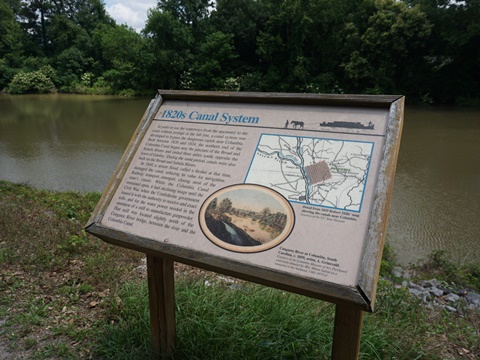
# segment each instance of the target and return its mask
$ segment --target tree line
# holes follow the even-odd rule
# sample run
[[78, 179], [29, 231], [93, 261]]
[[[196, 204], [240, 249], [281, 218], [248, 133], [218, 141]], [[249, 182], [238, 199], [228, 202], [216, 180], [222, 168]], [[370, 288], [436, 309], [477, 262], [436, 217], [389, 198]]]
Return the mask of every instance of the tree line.
[[1, 0], [0, 8], [0, 89], [12, 93], [35, 93], [58, 92], [100, 94], [152, 94], [157, 88], [172, 89], [333, 93], [404, 94], [412, 102], [467, 105], [480, 103], [480, 0], [216, 0], [159, 0], [156, 7], [149, 10], [145, 27], [139, 32], [125, 25], [119, 25], [107, 14], [103, 0]]

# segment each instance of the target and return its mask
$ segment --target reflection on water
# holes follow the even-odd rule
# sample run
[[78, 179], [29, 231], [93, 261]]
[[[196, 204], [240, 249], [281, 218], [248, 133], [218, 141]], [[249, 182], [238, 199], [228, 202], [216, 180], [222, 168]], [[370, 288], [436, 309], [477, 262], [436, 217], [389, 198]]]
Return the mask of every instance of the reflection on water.
[[[445, 250], [456, 260], [467, 262], [479, 262], [480, 256], [480, 110], [437, 108], [411, 108], [407, 106], [403, 135], [389, 218], [387, 236], [402, 263], [407, 264], [424, 258], [434, 250]], [[0, 179], [29, 184], [37, 187], [57, 190], [102, 191], [106, 185], [150, 99], [127, 99], [116, 97], [55, 95], [39, 96], [12, 96], [0, 95]]]
[[120, 97], [64, 95], [40, 95], [13, 96], [1, 95], [0, 103], [0, 179], [29, 184], [36, 187], [57, 190], [102, 191], [112, 173], [147, 106], [150, 99], [125, 99]]
[[446, 250], [454, 260], [462, 262], [478, 262], [480, 258], [480, 133], [480, 110], [439, 108], [429, 109], [407, 108], [388, 225], [387, 238], [396, 251], [399, 259], [403, 264], [413, 263], [425, 258], [434, 250]]

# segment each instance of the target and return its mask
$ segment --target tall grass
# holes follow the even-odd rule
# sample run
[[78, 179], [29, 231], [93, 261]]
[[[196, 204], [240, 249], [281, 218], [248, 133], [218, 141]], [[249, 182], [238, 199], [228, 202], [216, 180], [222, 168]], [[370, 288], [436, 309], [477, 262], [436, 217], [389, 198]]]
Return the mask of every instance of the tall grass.
[[[335, 307], [331, 304], [274, 289], [251, 284], [217, 282], [207, 286], [203, 281], [179, 280], [176, 285], [177, 344], [174, 359], [330, 359]], [[404, 290], [396, 289], [387, 282], [380, 284], [380, 304], [376, 313], [365, 315], [360, 359], [435, 359], [422, 349], [424, 343], [422, 339], [428, 326], [425, 322], [426, 318], [421, 312], [417, 300], [408, 296]], [[122, 306], [113, 310], [112, 315], [115, 321], [105, 327], [99, 339], [97, 350], [98, 354], [108, 359], [144, 359], [150, 357], [148, 295], [146, 284], [127, 284], [120, 292]]]

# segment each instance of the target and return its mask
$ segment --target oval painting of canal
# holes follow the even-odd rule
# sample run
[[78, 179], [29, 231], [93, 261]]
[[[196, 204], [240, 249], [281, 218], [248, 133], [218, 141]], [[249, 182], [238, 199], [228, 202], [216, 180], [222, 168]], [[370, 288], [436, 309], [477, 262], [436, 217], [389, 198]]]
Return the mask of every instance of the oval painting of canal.
[[224, 188], [212, 194], [203, 204], [200, 211], [199, 219], [201, 228], [207, 238], [215, 244], [225, 249], [236, 252], [251, 253], [268, 250], [284, 241], [292, 231], [294, 223], [294, 212], [289, 202], [278, 192], [263, 186], [251, 184], [239, 184]]

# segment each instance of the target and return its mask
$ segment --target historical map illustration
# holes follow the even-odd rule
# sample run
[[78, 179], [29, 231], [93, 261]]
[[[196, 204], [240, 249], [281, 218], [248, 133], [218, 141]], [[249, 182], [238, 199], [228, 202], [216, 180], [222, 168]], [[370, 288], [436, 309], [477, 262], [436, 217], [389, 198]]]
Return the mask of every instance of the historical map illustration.
[[365, 142], [318, 138], [263, 134], [260, 139], [244, 183], [262, 184], [277, 191], [290, 201], [331, 208], [359, 212], [361, 208], [365, 186], [367, 179], [373, 148], [373, 142]]

